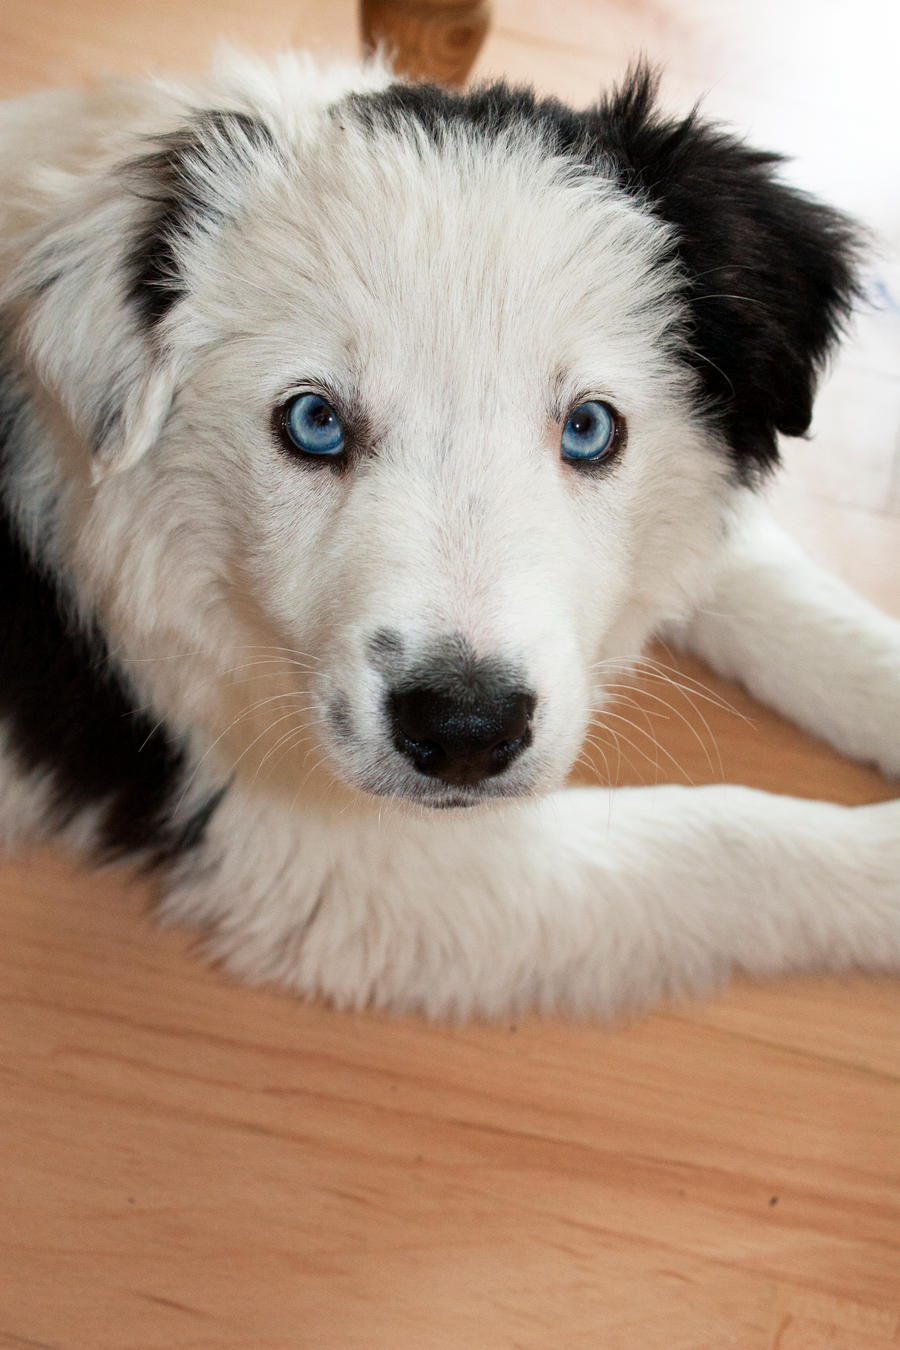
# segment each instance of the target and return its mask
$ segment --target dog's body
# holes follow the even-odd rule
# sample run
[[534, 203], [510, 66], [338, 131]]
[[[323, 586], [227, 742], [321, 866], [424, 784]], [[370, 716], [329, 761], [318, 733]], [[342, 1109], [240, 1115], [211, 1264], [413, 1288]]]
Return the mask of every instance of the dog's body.
[[771, 162], [701, 124], [658, 119], [645, 75], [588, 115], [499, 88], [464, 98], [395, 86], [381, 69], [319, 71], [290, 56], [273, 68], [237, 61], [203, 89], [148, 84], [12, 103], [0, 123], [0, 421], [5, 648], [0, 660], [0, 827], [8, 838], [50, 833], [161, 869], [164, 914], [210, 928], [213, 948], [238, 972], [353, 1005], [370, 1002], [449, 1015], [541, 1006], [605, 1013], [708, 986], [737, 966], [758, 975], [805, 967], [900, 967], [900, 802], [852, 810], [725, 787], [560, 790], [594, 711], [652, 634], [663, 631], [844, 752], [900, 774], [900, 628], [808, 563], [765, 518], [753, 488], [777, 459], [776, 434], [806, 430], [816, 374], [853, 299], [852, 235], [840, 218], [774, 182]]

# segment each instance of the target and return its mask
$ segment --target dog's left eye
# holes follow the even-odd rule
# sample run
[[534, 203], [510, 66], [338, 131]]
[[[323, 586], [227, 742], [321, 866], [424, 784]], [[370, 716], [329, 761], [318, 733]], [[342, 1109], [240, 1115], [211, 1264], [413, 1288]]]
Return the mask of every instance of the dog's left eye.
[[307, 455], [319, 457], [337, 457], [343, 452], [345, 439], [343, 429], [336, 410], [319, 394], [305, 393], [295, 397], [285, 404], [280, 413], [280, 430], [289, 447]]
[[618, 413], [609, 405], [596, 399], [581, 404], [572, 411], [564, 427], [561, 440], [562, 457], [566, 460], [574, 463], [596, 462], [608, 457], [621, 440], [621, 422]]

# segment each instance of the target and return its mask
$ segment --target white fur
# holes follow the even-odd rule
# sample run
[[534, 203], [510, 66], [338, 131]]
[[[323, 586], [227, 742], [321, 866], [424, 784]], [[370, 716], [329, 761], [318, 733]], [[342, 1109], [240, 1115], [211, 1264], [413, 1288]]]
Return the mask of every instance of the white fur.
[[[532, 1005], [604, 1014], [710, 986], [737, 967], [762, 976], [805, 967], [897, 969], [900, 963], [900, 803], [851, 810], [728, 788], [559, 791], [602, 693], [604, 663], [632, 659], [661, 628], [846, 752], [900, 774], [900, 629], [797, 556], [730, 477], [725, 452], [691, 414], [689, 377], [669, 353], [681, 315], [663, 256], [667, 229], [634, 201], [511, 136], [488, 151], [462, 136], [439, 152], [422, 136], [366, 135], [326, 111], [345, 89], [378, 87], [385, 72], [324, 72], [288, 56], [272, 68], [233, 60], [202, 89], [150, 84], [18, 102], [0, 122], [2, 300], [15, 308], [28, 360], [55, 407], [13, 485], [16, 514], [43, 555], [72, 578], [78, 604], [99, 614], [113, 653], [155, 714], [187, 739], [194, 759], [177, 812], [230, 779], [201, 851], [169, 880], [162, 913], [212, 929], [211, 948], [237, 972], [345, 1003], [420, 1008], [433, 1015], [497, 1014]], [[441, 798], [394, 750], [383, 717], [385, 678], [366, 650], [378, 629], [399, 632], [411, 654], [454, 632], [479, 654], [520, 664], [539, 697], [533, 745], [472, 809], [424, 813], [419, 803]], [[261, 112], [276, 131], [276, 147], [214, 186], [230, 225], [202, 236], [182, 259], [193, 293], [166, 318], [162, 341], [150, 350], [123, 316], [118, 275], [144, 203], [110, 167], [145, 152], [144, 136], [173, 129], [192, 107]], [[378, 451], [345, 479], [289, 463], [274, 447], [268, 423], [278, 400], [319, 381], [364, 405]], [[596, 481], [562, 464], [558, 453], [561, 410], [594, 395], [628, 412], [629, 442], [617, 473]], [[93, 460], [83, 444], [112, 388], [126, 412]], [[332, 734], [327, 712], [337, 690], [347, 697], [356, 737], [348, 745]], [[45, 298], [32, 290], [61, 254], [80, 266]], [[8, 835], [22, 823], [5, 783], [0, 808]]]

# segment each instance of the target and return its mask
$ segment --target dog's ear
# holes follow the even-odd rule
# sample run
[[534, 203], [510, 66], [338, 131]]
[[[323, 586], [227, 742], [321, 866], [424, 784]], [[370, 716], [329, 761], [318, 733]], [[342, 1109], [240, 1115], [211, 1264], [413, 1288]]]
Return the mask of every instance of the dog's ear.
[[94, 479], [133, 464], [156, 442], [168, 414], [179, 377], [178, 304], [190, 296], [192, 271], [215, 236], [237, 214], [249, 178], [259, 171], [258, 150], [273, 151], [271, 134], [260, 121], [241, 112], [200, 111], [179, 130], [157, 140], [150, 151], [79, 187], [64, 209], [34, 241], [3, 288], [2, 302], [16, 314], [30, 370], [58, 402], [91, 453]]
[[845, 217], [779, 182], [775, 175], [780, 156], [757, 152], [694, 115], [671, 121], [654, 110], [657, 79], [646, 67], [638, 67], [620, 89], [589, 115], [593, 142], [608, 167], [611, 160], [621, 184], [673, 228], [673, 247], [683, 274], [691, 317], [688, 358], [744, 476], [778, 461], [777, 432], [796, 437], [809, 429], [817, 377], [848, 316], [858, 290], [855, 274], [859, 238]]

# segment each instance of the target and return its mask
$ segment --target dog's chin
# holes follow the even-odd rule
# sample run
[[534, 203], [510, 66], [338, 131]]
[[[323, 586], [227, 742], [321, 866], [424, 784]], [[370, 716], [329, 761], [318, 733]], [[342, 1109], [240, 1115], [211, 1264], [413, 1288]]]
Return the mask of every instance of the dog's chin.
[[535, 747], [506, 770], [471, 783], [451, 783], [420, 773], [392, 747], [381, 742], [349, 744], [345, 740], [327, 737], [320, 743], [325, 751], [324, 763], [335, 780], [353, 792], [417, 812], [425, 812], [500, 807], [504, 804], [545, 795], [561, 788], [571, 767], [570, 761], [560, 762]]
[[502, 805], [507, 802], [543, 794], [557, 784], [546, 785], [536, 773], [502, 774], [470, 784], [449, 784], [421, 774], [402, 765], [386, 767], [383, 761], [363, 767], [333, 761], [331, 767], [335, 777], [345, 785], [367, 796], [394, 803], [399, 807], [428, 811], [461, 810]]
[[372, 777], [363, 775], [356, 778], [354, 786], [367, 795], [394, 802], [399, 806], [429, 811], [464, 810], [494, 805], [534, 795], [541, 790], [529, 781], [498, 782], [490, 779], [471, 785], [448, 785], [415, 774], [408, 779], [405, 775], [395, 782], [385, 781], [384, 776]]
[[503, 788], [492, 788], [488, 785], [459, 787], [447, 787], [442, 790], [432, 787], [424, 787], [420, 790], [406, 789], [399, 792], [379, 792], [374, 795], [388, 796], [403, 804], [428, 811], [461, 810], [499, 806], [510, 801], [535, 795], [537, 789], [526, 785], [509, 785]]

